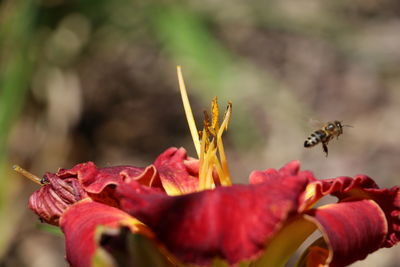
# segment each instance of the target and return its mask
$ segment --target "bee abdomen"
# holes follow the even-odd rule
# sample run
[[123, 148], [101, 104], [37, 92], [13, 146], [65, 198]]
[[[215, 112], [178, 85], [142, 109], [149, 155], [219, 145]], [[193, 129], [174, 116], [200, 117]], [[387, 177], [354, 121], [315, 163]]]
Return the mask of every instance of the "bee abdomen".
[[323, 140], [326, 136], [325, 132], [321, 130], [318, 130], [311, 134], [304, 143], [304, 147], [310, 147], [314, 146]]

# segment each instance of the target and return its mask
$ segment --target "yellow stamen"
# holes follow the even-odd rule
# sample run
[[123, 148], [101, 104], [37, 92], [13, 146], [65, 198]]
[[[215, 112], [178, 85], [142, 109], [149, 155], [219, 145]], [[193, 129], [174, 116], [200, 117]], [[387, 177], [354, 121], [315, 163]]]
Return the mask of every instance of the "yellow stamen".
[[199, 159], [199, 190], [203, 190], [215, 188], [215, 183], [213, 177], [214, 169], [218, 174], [219, 180], [219, 184], [226, 186], [232, 185], [230, 174], [222, 140], [222, 133], [227, 130], [232, 112], [232, 103], [228, 101], [228, 106], [224, 116], [221, 126], [218, 121], [219, 113], [217, 100], [217, 96], [212, 100], [211, 109], [211, 118], [205, 110], [204, 113], [204, 129], [198, 133], [188, 98], [180, 66], [177, 66], [178, 77], [181, 94], [185, 112], [193, 140]]
[[216, 150], [214, 144], [215, 143], [211, 143], [204, 153], [204, 158], [199, 170], [199, 190], [211, 189], [211, 187], [207, 187], [212, 183], [208, 181], [209, 175], [209, 171], [210, 167], [212, 170], [213, 166], [213, 159], [216, 155]]
[[[228, 129], [228, 128], [230, 122], [232, 111], [232, 102], [230, 101], [228, 101], [228, 106], [227, 104], [226, 110], [224, 114], [224, 121], [221, 128], [224, 128], [225, 131], [229, 130]], [[222, 133], [221, 134], [222, 136]]]
[[186, 89], [181, 69], [181, 66], [177, 66], [177, 70], [179, 85], [181, 95], [184, 108], [189, 127], [192, 137], [197, 154], [200, 159], [200, 143], [198, 133], [193, 114], [191, 108]]
[[224, 173], [221, 166], [220, 162], [217, 159], [215, 162], [214, 160], [215, 168], [216, 170], [219, 178], [219, 182], [217, 183], [222, 184], [221, 181], [221, 177], [224, 177]]
[[206, 110], [203, 111], [204, 117], [204, 121], [203, 119], [205, 133], [207, 138], [206, 141], [207, 141], [206, 146], [206, 150], [209, 142], [208, 138], [209, 136], [214, 134], [213, 129], [211, 126], [211, 122], [210, 121], [209, 116]]
[[42, 179], [35, 175], [31, 173], [17, 165], [13, 165], [13, 169], [17, 172], [34, 182], [42, 186], [44, 185], [44, 182], [43, 184]]
[[211, 189], [215, 187], [214, 181], [213, 178], [213, 166], [214, 168], [213, 164], [210, 164], [207, 170], [207, 173], [205, 179], [206, 189]]
[[[218, 120], [218, 111], [214, 108], [217, 107], [216, 98], [214, 98], [212, 104], [212, 122], [210, 123], [207, 112], [204, 112], [205, 116], [204, 123], [205, 127], [202, 133], [202, 139], [201, 143], [202, 149], [201, 155], [205, 154], [200, 160], [199, 190], [211, 189], [215, 187], [215, 184], [213, 180], [212, 172], [215, 168], [218, 174], [220, 184], [224, 186], [232, 185], [230, 174], [222, 140], [222, 134], [228, 127], [232, 111], [232, 104], [229, 102], [225, 113], [223, 122], [219, 128], [217, 120]], [[219, 154], [219, 160], [216, 154], [217, 150]], [[211, 143], [208, 139], [212, 137]]]
[[204, 129], [201, 136], [202, 136], [201, 145], [201, 149], [199, 161], [199, 189], [202, 190], [205, 188], [204, 179], [202, 176], [204, 175], [204, 170], [203, 172], [205, 156], [206, 152], [206, 140], [207, 136], [206, 134], [206, 130]]
[[218, 145], [218, 149], [220, 158], [222, 171], [224, 175], [220, 176], [220, 179], [221, 185], [226, 186], [232, 185], [232, 183], [230, 177], [230, 172], [228, 166], [228, 164], [224, 150], [222, 140], [222, 138], [219, 138], [219, 141], [217, 141]]
[[215, 188], [215, 185], [212, 174], [213, 174], [215, 163], [218, 159], [216, 156], [217, 149], [214, 144], [213, 142], [211, 146], [210, 144], [210, 148], [207, 152], [207, 154], [206, 158], [208, 162], [206, 167], [203, 169], [205, 169], [204, 172], [205, 176], [204, 177], [205, 183], [204, 181], [205, 187], [204, 189], [210, 189]]
[[212, 101], [211, 111], [212, 113], [212, 118], [211, 125], [213, 129], [215, 129], [216, 132], [218, 132], [219, 126], [218, 120], [219, 114], [218, 106], [217, 97], [214, 97]]
[[232, 111], [232, 103], [230, 102], [229, 101], [227, 109], [225, 113], [223, 122], [220, 129], [219, 130], [217, 136], [217, 141], [220, 158], [222, 169], [224, 173], [224, 174], [220, 179], [221, 185], [223, 185], [227, 186], [232, 184], [230, 177], [230, 171], [229, 171], [227, 159], [225, 153], [222, 140], [222, 136], [223, 132], [227, 130], [229, 124]]

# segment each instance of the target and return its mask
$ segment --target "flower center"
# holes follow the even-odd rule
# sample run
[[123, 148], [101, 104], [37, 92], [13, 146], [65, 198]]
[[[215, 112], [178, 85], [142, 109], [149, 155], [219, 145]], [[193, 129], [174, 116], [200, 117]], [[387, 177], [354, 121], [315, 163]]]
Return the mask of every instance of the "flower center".
[[199, 160], [199, 190], [203, 190], [215, 188], [216, 185], [228, 186], [232, 184], [231, 179], [222, 139], [223, 132], [227, 130], [232, 112], [232, 103], [229, 101], [221, 124], [219, 122], [219, 112], [217, 100], [215, 96], [211, 104], [211, 118], [205, 110], [204, 113], [204, 125], [202, 131], [198, 131], [195, 123], [183, 78], [181, 68], [179, 65], [177, 69], [179, 84], [181, 94], [184, 108], [189, 127]]

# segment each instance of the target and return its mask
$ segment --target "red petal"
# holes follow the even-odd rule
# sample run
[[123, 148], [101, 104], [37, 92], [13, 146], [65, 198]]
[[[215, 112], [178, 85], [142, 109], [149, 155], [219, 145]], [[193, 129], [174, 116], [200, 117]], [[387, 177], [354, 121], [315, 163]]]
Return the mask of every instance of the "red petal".
[[79, 164], [68, 170], [64, 169], [59, 170], [56, 175], [63, 178], [74, 177], [78, 179], [87, 192], [96, 194], [101, 192], [106, 187], [109, 185], [117, 185], [123, 181], [138, 180], [141, 184], [149, 186], [156, 186], [157, 180], [156, 171], [152, 165], [146, 168], [142, 168], [130, 166], [117, 166], [101, 168], [97, 168], [93, 162], [88, 162]]
[[157, 171], [153, 165], [151, 165], [146, 168], [141, 168], [130, 166], [118, 166], [102, 168], [97, 168], [95, 164], [91, 162], [79, 164], [68, 170], [64, 169], [59, 170], [56, 174], [64, 179], [69, 178], [73, 178], [78, 179], [87, 193], [93, 200], [104, 203], [111, 206], [118, 207], [118, 202], [114, 196], [115, 186], [121, 183], [128, 183], [133, 180], [135, 180], [142, 184], [149, 186], [161, 187], [161, 183]]
[[307, 190], [310, 197], [306, 199], [303, 208], [309, 206], [314, 203], [322, 197], [329, 194], [336, 196], [340, 199], [344, 199], [350, 197], [355, 197], [363, 199], [372, 199], [378, 204], [385, 214], [388, 225], [388, 233], [385, 242], [381, 245], [384, 247], [390, 247], [399, 242], [400, 238], [400, 187], [397, 186], [390, 189], [380, 189], [370, 177], [363, 175], [359, 175], [354, 178], [346, 177], [340, 177], [333, 179], [328, 179], [317, 181], [308, 185]]
[[173, 192], [178, 192], [181, 194], [196, 192], [198, 187], [198, 160], [193, 159], [188, 157], [185, 148], [180, 148], [178, 149], [173, 147], [168, 149], [159, 156], [154, 163], [159, 173], [161, 181], [165, 190], [169, 193], [167, 189], [171, 188]]
[[134, 182], [129, 185], [122, 185], [117, 188], [117, 194], [123, 209], [149, 226], [155, 233], [158, 239], [179, 259], [185, 263], [200, 264], [210, 264], [215, 257], [219, 257], [225, 260], [230, 264], [234, 264], [244, 260], [253, 259], [261, 254], [266, 244], [290, 215], [295, 214], [298, 208], [299, 199], [307, 183], [307, 179], [294, 176], [288, 176], [281, 179], [278, 183], [271, 181], [256, 185], [236, 185], [228, 187], [220, 187], [212, 190], [172, 197], [153, 191]]
[[383, 247], [391, 247], [397, 244], [400, 240], [400, 187], [398, 186], [390, 189], [365, 189], [373, 200], [379, 205], [384, 212], [388, 223], [388, 233], [384, 242]]
[[303, 177], [310, 181], [314, 181], [316, 180], [312, 172], [308, 171], [300, 171], [300, 162], [295, 160], [290, 162], [283, 167], [277, 171], [276, 169], [271, 168], [264, 171], [254, 171], [251, 173], [249, 178], [250, 184], [256, 184], [263, 183], [268, 181], [275, 180], [289, 176], [298, 176]]
[[335, 204], [331, 204], [305, 212], [312, 216], [319, 224], [333, 252], [333, 257], [330, 266], [345, 266], [355, 261], [364, 259], [370, 253], [380, 248], [385, 239], [387, 232], [387, 222], [384, 213], [373, 200], [365, 200], [345, 201]]
[[62, 230], [65, 234], [66, 250], [67, 259], [71, 266], [78, 267], [87, 267], [92, 266], [92, 258], [98, 246], [99, 238], [96, 234], [97, 227], [100, 225], [106, 226], [108, 228], [119, 228], [121, 225], [129, 227], [132, 232], [140, 232], [148, 236], [152, 235], [141, 223], [130, 216], [126, 213], [120, 210], [97, 202], [93, 202], [88, 199], [75, 204], [66, 211], [61, 218], [60, 223]]

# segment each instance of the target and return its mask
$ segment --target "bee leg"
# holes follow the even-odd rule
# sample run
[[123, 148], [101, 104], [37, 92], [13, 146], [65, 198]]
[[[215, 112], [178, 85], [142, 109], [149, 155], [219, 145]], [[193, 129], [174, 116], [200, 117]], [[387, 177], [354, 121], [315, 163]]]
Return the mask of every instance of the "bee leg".
[[321, 145], [323, 146], [323, 150], [326, 154], [326, 157], [328, 157], [328, 146], [324, 143]]

